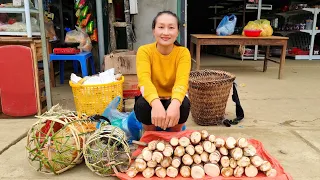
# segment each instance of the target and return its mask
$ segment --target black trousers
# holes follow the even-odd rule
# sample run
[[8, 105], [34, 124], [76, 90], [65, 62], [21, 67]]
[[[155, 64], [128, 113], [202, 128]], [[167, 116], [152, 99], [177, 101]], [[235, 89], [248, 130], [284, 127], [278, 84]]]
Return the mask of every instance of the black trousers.
[[[136, 117], [138, 120], [139, 121], [145, 125], [152, 125], [151, 116], [151, 112], [152, 108], [142, 95], [136, 98], [136, 101], [134, 106], [134, 110]], [[188, 118], [190, 110], [190, 102], [188, 98], [186, 97], [185, 97], [180, 107], [180, 115], [179, 124], [182, 124], [186, 122]], [[160, 100], [166, 111], [171, 102], [171, 100]]]

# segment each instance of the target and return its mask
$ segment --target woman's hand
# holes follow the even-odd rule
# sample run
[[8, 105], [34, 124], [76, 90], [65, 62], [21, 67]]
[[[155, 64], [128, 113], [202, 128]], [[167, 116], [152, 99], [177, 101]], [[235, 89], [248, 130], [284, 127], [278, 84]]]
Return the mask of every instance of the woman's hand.
[[176, 126], [178, 124], [180, 117], [180, 108], [181, 104], [178, 100], [174, 99], [173, 99], [170, 104], [168, 108], [167, 107], [167, 111], [165, 123], [165, 129], [168, 128]]
[[166, 116], [166, 113], [164, 108], [160, 100], [158, 99], [156, 99], [151, 102], [152, 109], [151, 112], [151, 116], [152, 124], [156, 126], [157, 127], [161, 127], [163, 130]]

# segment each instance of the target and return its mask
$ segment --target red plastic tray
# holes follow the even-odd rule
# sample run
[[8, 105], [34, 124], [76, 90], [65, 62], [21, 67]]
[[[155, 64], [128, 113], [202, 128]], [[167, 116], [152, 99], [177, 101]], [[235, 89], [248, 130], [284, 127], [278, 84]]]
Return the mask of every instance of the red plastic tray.
[[54, 54], [76, 54], [80, 53], [80, 50], [75, 48], [54, 48], [53, 51]]

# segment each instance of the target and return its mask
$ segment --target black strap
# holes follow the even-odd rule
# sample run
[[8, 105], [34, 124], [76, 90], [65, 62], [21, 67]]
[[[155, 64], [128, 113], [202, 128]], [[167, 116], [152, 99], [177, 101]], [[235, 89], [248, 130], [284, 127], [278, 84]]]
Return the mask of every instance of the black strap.
[[235, 101], [236, 107], [236, 118], [232, 120], [227, 119], [223, 120], [223, 124], [228, 127], [230, 127], [232, 125], [237, 125], [244, 117], [244, 112], [242, 107], [240, 103], [240, 100], [238, 95], [237, 88], [236, 89], [237, 84], [234, 81], [233, 84], [233, 92], [232, 99], [234, 103]]

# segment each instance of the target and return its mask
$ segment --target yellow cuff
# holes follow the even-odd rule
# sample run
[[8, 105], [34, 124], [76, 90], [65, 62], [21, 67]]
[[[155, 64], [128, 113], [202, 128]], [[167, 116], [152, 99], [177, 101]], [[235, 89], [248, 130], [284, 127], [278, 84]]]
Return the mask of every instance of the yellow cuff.
[[149, 104], [151, 105], [151, 103], [154, 99], [158, 99], [159, 98], [157, 94], [151, 94], [149, 95], [144, 97]]
[[185, 95], [184, 95], [180, 93], [176, 93], [172, 94], [172, 99], [177, 99], [180, 103], [181, 105], [184, 99]]

